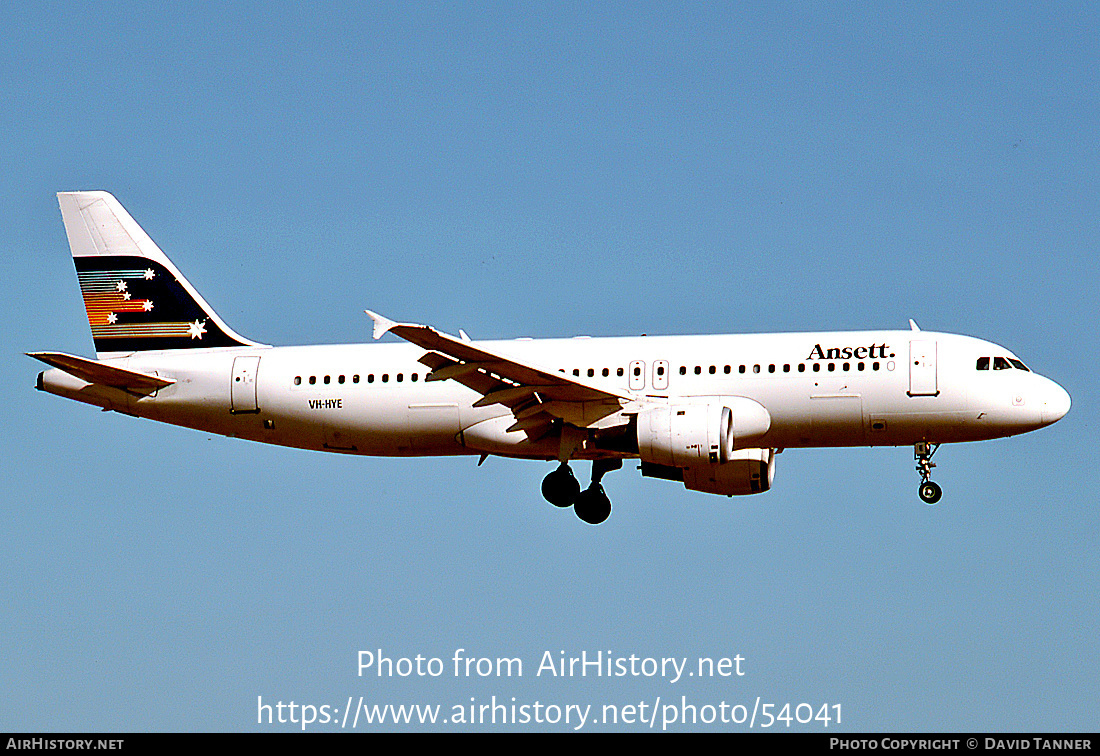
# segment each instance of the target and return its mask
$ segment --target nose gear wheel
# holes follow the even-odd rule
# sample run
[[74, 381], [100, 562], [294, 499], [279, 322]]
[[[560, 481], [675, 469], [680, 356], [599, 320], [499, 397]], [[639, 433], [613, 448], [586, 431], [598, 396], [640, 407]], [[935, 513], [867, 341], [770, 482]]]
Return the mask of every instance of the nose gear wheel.
[[939, 501], [942, 495], [942, 490], [939, 485], [931, 481], [927, 481], [920, 484], [918, 493], [921, 499], [929, 505], [934, 505]]

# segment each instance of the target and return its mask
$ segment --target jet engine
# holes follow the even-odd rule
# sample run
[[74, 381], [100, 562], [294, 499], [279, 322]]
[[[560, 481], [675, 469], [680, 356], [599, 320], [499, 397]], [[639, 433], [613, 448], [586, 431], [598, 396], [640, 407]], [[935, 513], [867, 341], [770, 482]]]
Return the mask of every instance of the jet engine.
[[681, 468], [642, 461], [641, 470], [643, 476], [683, 482], [686, 489], [729, 496], [761, 493], [770, 489], [774, 478], [774, 450], [767, 448], [748, 448], [734, 451], [726, 462], [714, 464], [707, 462], [696, 464]]
[[686, 489], [731, 496], [755, 494], [769, 490], [774, 478], [774, 453], [772, 449], [750, 448], [735, 451], [732, 456], [726, 463], [717, 465], [700, 465], [684, 468], [683, 473], [683, 481]]
[[667, 467], [682, 468], [704, 465], [722, 465], [734, 459], [735, 448], [750, 440], [763, 436], [770, 429], [770, 415], [760, 403], [744, 397], [712, 396], [708, 397], [693, 397], [675, 404], [648, 407], [639, 413], [637, 419], [638, 454], [643, 462]]

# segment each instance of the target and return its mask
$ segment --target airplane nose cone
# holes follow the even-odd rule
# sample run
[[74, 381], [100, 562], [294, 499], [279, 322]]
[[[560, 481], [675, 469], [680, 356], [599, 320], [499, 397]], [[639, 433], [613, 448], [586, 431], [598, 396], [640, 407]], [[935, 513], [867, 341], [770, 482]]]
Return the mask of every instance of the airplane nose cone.
[[1068, 393], [1059, 385], [1051, 381], [1044, 394], [1041, 411], [1043, 424], [1048, 425], [1059, 420], [1069, 411], [1071, 404], [1071, 399]]

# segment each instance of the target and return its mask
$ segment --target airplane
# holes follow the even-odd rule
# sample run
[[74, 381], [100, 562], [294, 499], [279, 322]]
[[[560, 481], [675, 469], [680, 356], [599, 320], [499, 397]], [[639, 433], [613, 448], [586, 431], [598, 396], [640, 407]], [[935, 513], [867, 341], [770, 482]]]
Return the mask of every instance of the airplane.
[[[686, 489], [729, 496], [759, 494], [772, 488], [776, 455], [791, 447], [914, 446], [920, 499], [932, 506], [943, 492], [931, 479], [932, 457], [941, 444], [1008, 437], [1052, 424], [1069, 412], [1071, 397], [1058, 383], [1030, 371], [1016, 355], [996, 344], [968, 336], [922, 330], [910, 319], [910, 330], [495, 340], [473, 340], [461, 329], [456, 337], [425, 325], [394, 321], [369, 310], [375, 341], [389, 332], [406, 343], [270, 347], [240, 336], [223, 321], [112, 195], [99, 190], [57, 194], [93, 338], [97, 360], [56, 352], [28, 353], [51, 367], [37, 375], [37, 389], [116, 412], [253, 441], [338, 453], [383, 456], [478, 455], [478, 466], [490, 455], [557, 462], [541, 484], [544, 499], [594, 525], [606, 520], [613, 509], [601, 479], [628, 460], [639, 460], [640, 475], [682, 483]], [[590, 485], [582, 490], [569, 462], [592, 461]]]

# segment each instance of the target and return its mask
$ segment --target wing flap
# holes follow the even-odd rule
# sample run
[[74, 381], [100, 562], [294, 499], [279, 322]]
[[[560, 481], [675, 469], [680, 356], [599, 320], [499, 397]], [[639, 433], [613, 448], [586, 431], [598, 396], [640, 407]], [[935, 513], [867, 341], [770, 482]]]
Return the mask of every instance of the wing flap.
[[85, 381], [137, 393], [149, 393], [173, 384], [173, 380], [117, 367], [98, 361], [56, 352], [35, 352], [27, 355]]

